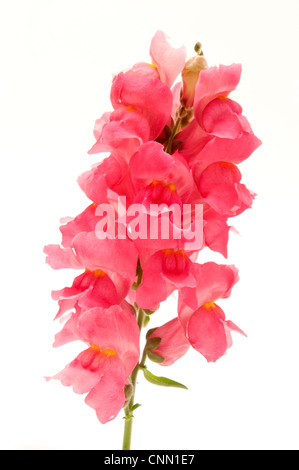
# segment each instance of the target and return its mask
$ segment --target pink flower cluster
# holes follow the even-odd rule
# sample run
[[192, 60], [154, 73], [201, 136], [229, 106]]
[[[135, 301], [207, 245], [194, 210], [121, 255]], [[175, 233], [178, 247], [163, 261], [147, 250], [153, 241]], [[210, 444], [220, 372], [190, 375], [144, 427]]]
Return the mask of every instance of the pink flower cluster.
[[[54, 346], [60, 346], [74, 340], [82, 341], [87, 346], [76, 359], [54, 377], [80, 394], [87, 394], [85, 402], [95, 410], [100, 421], [104, 423], [114, 418], [126, 403], [131, 383], [130, 377], [140, 358], [140, 332], [136, 318], [136, 309], [144, 309], [151, 315], [174, 291], [178, 291], [178, 310], [173, 320], [150, 332], [149, 338], [161, 338], [159, 345], [151, 350], [151, 357], [158, 357], [161, 365], [170, 365], [184, 355], [191, 345], [210, 362], [218, 360], [232, 344], [231, 331], [243, 332], [233, 323], [227, 320], [223, 311], [215, 302], [228, 297], [238, 279], [238, 270], [233, 266], [213, 263], [197, 264], [198, 250], [187, 251], [185, 237], [132, 239], [128, 230], [125, 237], [98, 237], [96, 228], [104, 215], [97, 210], [102, 204], [112, 206], [119, 226], [123, 225], [123, 213], [119, 213], [116, 202], [119, 197], [125, 197], [128, 205], [135, 203], [143, 204], [145, 217], [161, 217], [161, 213], [152, 214], [149, 208], [151, 203], [169, 207], [173, 204], [203, 204], [203, 246], [220, 253], [226, 258], [229, 229], [228, 220], [251, 207], [255, 195], [241, 183], [241, 174], [237, 165], [247, 158], [261, 143], [254, 134], [238, 103], [228, 97], [240, 82], [241, 66], [236, 64], [209, 68], [201, 54], [186, 62], [186, 48], [172, 48], [163, 32], [158, 31], [152, 40], [150, 51], [152, 63], [137, 63], [130, 69], [113, 77], [110, 97], [113, 109], [96, 121], [94, 130], [95, 142], [89, 153], [109, 152], [109, 156], [79, 177], [78, 183], [91, 202], [81, 214], [61, 225], [62, 244], [45, 246], [48, 264], [55, 269], [70, 268], [80, 270], [71, 287], [51, 293], [60, 306], [56, 318], [64, 322], [63, 328], [56, 336]], [[174, 82], [181, 73], [182, 81]]]

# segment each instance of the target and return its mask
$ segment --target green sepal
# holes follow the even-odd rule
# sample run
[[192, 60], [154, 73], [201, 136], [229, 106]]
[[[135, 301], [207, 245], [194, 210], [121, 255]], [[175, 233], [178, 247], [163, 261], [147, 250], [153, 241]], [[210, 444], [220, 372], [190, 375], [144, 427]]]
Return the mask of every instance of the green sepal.
[[153, 328], [147, 331], [146, 335], [146, 339], [148, 339], [151, 335], [152, 334], [157, 330], [157, 326], [156, 328]]
[[161, 355], [154, 353], [151, 351], [147, 351], [147, 355], [149, 359], [153, 362], [160, 364], [164, 362], [165, 359]]
[[145, 367], [143, 369], [144, 376], [147, 381], [155, 385], [157, 385], [167, 387], [171, 387], [180, 388], [188, 390], [188, 389], [185, 385], [164, 377], [158, 377], [154, 375]]
[[157, 311], [153, 311], [148, 309], [143, 309], [143, 310], [145, 314], [150, 316], [151, 315], [155, 313]]
[[157, 337], [152, 337], [147, 340], [146, 347], [147, 350], [152, 350], [157, 348], [160, 344], [162, 340], [161, 338]]

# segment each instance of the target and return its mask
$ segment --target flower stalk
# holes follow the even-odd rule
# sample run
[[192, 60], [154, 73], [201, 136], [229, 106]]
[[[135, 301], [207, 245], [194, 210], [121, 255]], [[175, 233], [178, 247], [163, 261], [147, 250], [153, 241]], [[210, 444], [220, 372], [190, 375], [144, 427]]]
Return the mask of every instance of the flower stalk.
[[[137, 378], [139, 370], [145, 366], [146, 356], [146, 349], [144, 349], [141, 361], [137, 364], [131, 375], [131, 381], [133, 389], [132, 394], [127, 403], [124, 409], [125, 413], [125, 420], [123, 442], [123, 446], [122, 450], [130, 450], [131, 448], [132, 427], [133, 423], [133, 419], [134, 417], [132, 413], [136, 407], [134, 403], [135, 399], [135, 395], [137, 382]], [[144, 325], [145, 313], [143, 309], [139, 309], [138, 314], [137, 322], [140, 330], [141, 331]]]

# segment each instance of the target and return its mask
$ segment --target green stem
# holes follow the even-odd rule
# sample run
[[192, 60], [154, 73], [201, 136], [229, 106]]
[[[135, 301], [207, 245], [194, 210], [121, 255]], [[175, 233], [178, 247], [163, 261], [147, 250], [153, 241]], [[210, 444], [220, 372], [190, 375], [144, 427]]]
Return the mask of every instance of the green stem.
[[166, 152], [171, 154], [172, 144], [179, 130], [181, 123], [181, 118], [179, 117], [176, 122], [173, 128], [171, 136], [169, 138], [166, 150]]
[[[132, 373], [131, 377], [131, 381], [133, 389], [133, 392], [125, 408], [125, 421], [123, 442], [123, 446], [122, 450], [131, 450], [131, 441], [133, 420], [132, 409], [134, 405], [137, 380], [138, 373], [140, 369], [144, 367], [146, 358], [146, 353], [144, 352], [140, 363], [138, 363]], [[139, 309], [137, 321], [140, 332], [142, 329], [144, 324], [145, 314], [143, 310]]]

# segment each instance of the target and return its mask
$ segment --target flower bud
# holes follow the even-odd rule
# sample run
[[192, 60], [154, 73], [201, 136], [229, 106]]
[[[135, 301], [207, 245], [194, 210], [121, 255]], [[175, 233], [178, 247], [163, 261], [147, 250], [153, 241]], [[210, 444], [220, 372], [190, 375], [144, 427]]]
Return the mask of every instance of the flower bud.
[[184, 68], [182, 72], [183, 86], [181, 101], [183, 105], [187, 108], [192, 108], [194, 99], [196, 85], [198, 81], [199, 75], [201, 70], [209, 68], [207, 62], [204, 56], [200, 55], [196, 55], [198, 56], [193, 57], [187, 61]]

